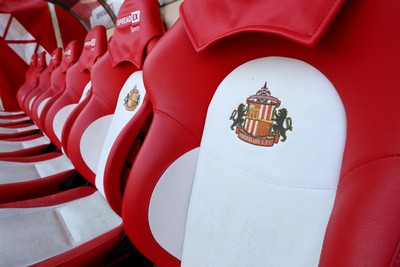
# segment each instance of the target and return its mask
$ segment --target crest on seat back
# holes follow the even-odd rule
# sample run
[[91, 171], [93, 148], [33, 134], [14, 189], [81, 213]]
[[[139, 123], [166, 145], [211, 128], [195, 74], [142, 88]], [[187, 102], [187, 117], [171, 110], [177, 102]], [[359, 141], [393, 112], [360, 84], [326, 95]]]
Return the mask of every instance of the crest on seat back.
[[272, 95], [267, 86], [267, 82], [265, 82], [264, 86], [255, 94], [248, 97], [246, 101], [246, 105], [242, 103], [231, 114], [230, 118], [233, 122], [230, 129], [235, 131], [238, 136], [238, 138], [250, 144], [270, 147], [279, 142], [279, 138], [282, 137], [281, 141], [285, 142], [287, 138], [286, 131], [292, 131], [292, 119], [288, 116], [288, 112], [286, 108], [277, 109], [282, 105], [280, 100]]
[[129, 92], [126, 96], [124, 100], [124, 106], [127, 111], [133, 111], [136, 109], [140, 102], [140, 93], [138, 89], [137, 88], [137, 84], [135, 84], [134, 88], [131, 90]]

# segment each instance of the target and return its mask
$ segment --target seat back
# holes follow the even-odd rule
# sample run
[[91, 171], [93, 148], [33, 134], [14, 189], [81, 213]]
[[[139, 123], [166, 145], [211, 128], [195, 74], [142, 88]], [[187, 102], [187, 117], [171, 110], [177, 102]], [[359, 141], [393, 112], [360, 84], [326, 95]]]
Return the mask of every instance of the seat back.
[[48, 111], [51, 106], [61, 95], [65, 89], [66, 79], [66, 73], [69, 67], [73, 65], [79, 58], [82, 48], [78, 41], [74, 40], [69, 43], [65, 49], [65, 52], [62, 60], [59, 66], [55, 68], [51, 75], [50, 85], [47, 90], [46, 90], [37, 97], [32, 107], [31, 116], [34, 121], [42, 131], [44, 130], [43, 123], [46, 117]]
[[[86, 97], [88, 91], [91, 87], [90, 76], [90, 72], [94, 64], [107, 50], [107, 42], [106, 31], [103, 26], [98, 26], [89, 31], [85, 39], [84, 46], [78, 62], [74, 63], [66, 72], [66, 87], [62, 94], [58, 97], [48, 111], [44, 121], [44, 130], [46, 134], [54, 144], [60, 149], [63, 147], [62, 141], [62, 133], [69, 117], [70, 117], [66, 130], [69, 130], [76, 117], [79, 113], [79, 110], [76, 110], [73, 115], [71, 113], [82, 99], [83, 102]], [[72, 49], [71, 53], [75, 58], [79, 51]]]
[[[116, 185], [119, 205], [122, 200], [118, 173], [122, 172], [125, 159], [135, 139], [149, 115], [152, 108], [146, 97], [141, 75], [137, 71], [142, 67], [145, 56], [158, 38], [163, 32], [162, 24], [157, 1], [136, 1], [125, 1], [119, 12], [113, 38], [111, 39], [108, 52], [95, 64], [91, 73], [92, 91], [90, 98], [71, 128], [70, 133], [66, 141], [67, 153], [80, 173], [104, 193], [103, 180], [106, 164], [111, 166], [112, 170], [110, 185]], [[129, 123], [130, 130], [123, 128]]]
[[[397, 2], [378, 3], [371, 0], [343, 4], [343, 1], [257, 1], [208, 1], [186, 0], [180, 8], [181, 18], [157, 45], [147, 59], [143, 72], [147, 92], [154, 106], [154, 117], [150, 130], [133, 166], [126, 188], [123, 205], [123, 218], [126, 231], [136, 247], [158, 266], [386, 266], [394, 263], [398, 253], [400, 203], [398, 174], [400, 170], [398, 155], [399, 145], [394, 141], [400, 132], [400, 126], [394, 125], [376, 140], [376, 132], [371, 130], [371, 121], [380, 121], [384, 126], [398, 119], [398, 73], [400, 39], [391, 33], [400, 20], [392, 11], [400, 8]], [[370, 108], [376, 100], [375, 88], [379, 88], [379, 113]]]
[[33, 79], [35, 79], [34, 74], [37, 67], [38, 61], [38, 55], [37, 53], [33, 53], [31, 57], [31, 59], [29, 67], [26, 73], [25, 74], [25, 81], [18, 90], [16, 94], [16, 99], [18, 100], [25, 94], [28, 89], [28, 88], [32, 82]]
[[30, 116], [32, 115], [32, 108], [38, 96], [39, 96], [49, 88], [51, 79], [51, 75], [54, 70], [58, 67], [61, 62], [62, 58], [62, 49], [60, 48], [56, 48], [51, 55], [50, 61], [48, 65], [44, 71], [40, 73], [40, 74], [37, 87], [31, 90], [27, 95], [25, 100], [24, 101], [24, 105], [27, 115]]
[[21, 110], [25, 112], [25, 107], [24, 103], [26, 98], [31, 92], [33, 90], [38, 86], [38, 82], [40, 74], [45, 70], [47, 66], [46, 59], [46, 52], [44, 51], [37, 56], [37, 62], [36, 62], [34, 70], [30, 73], [31, 79], [29, 79], [27, 84], [22, 88], [24, 89], [20, 91], [22, 92], [17, 92], [17, 100]]

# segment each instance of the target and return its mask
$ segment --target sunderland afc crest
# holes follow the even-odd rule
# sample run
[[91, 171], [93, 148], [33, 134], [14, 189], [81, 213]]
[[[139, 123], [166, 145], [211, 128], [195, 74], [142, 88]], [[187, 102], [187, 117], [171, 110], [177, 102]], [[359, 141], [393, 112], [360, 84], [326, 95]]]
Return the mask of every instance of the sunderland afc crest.
[[136, 109], [140, 102], [140, 94], [136, 84], [133, 89], [127, 94], [124, 100], [124, 105], [126, 110], [130, 111], [134, 111]]
[[292, 131], [292, 119], [288, 115], [288, 110], [284, 108], [278, 109], [282, 102], [276, 97], [272, 96], [267, 86], [266, 82], [263, 87], [253, 95], [249, 96], [246, 101], [246, 104], [241, 103], [231, 114], [230, 118], [233, 122], [230, 128], [237, 134], [239, 139], [251, 144], [261, 146], [272, 146], [280, 141], [285, 142], [287, 138], [286, 131]]

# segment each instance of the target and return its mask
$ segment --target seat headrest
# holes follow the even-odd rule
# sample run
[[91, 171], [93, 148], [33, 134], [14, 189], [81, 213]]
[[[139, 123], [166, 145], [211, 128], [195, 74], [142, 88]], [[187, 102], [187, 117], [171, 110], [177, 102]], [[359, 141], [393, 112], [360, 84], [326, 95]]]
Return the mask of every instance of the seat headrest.
[[79, 59], [79, 57], [82, 51], [82, 47], [79, 41], [74, 40], [70, 42], [65, 49], [64, 56], [62, 61], [60, 65], [60, 68], [61, 72], [66, 72], [69, 67], [70, 66]]
[[[272, 34], [280, 36], [308, 47], [314, 47], [323, 35], [345, 0], [272, 0], [268, 1], [262, 0], [236, 1], [233, 5], [231, 0], [219, 0], [217, 6], [214, 0], [186, 0], [181, 6], [180, 11], [180, 15], [186, 31], [196, 51], [200, 51], [212, 44], [220, 40], [242, 32], [260, 32]], [[268, 11], [273, 9], [273, 13]]]
[[57, 48], [52, 52], [51, 56], [49, 64], [48, 63], [48, 67], [51, 71], [52, 70], [60, 64], [62, 59], [62, 50], [61, 48]]
[[116, 23], [114, 35], [109, 45], [109, 52], [113, 66], [114, 66], [123, 61], [130, 61], [140, 69], [142, 68], [145, 53], [147, 45], [151, 39], [157, 36], [161, 36], [164, 32], [164, 28], [159, 9], [158, 2], [157, 0], [126, 0], [120, 9]]
[[46, 53], [47, 52], [43, 51], [38, 55], [37, 61], [37, 65], [39, 69], [43, 69], [47, 66], [46, 59]]
[[104, 26], [100, 25], [93, 28], [86, 36], [81, 56], [79, 60], [82, 72], [85, 68], [90, 71], [92, 67], [99, 57], [103, 55], [107, 50], [107, 39], [106, 30]]
[[31, 67], [35, 67], [37, 64], [38, 59], [38, 55], [37, 53], [33, 53], [31, 57], [30, 66]]

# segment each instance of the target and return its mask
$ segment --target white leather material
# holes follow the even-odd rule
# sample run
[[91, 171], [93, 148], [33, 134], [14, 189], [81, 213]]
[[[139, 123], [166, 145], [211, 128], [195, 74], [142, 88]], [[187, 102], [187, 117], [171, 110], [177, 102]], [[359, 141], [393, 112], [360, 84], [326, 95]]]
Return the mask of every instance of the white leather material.
[[[62, 133], [64, 125], [68, 117], [74, 109], [74, 108], [79, 104], [75, 103], [66, 106], [60, 109], [56, 114], [53, 121], [53, 130], [59, 141], [62, 141]], [[90, 90], [91, 86], [91, 81], [89, 81], [86, 85], [83, 91], [80, 99], [78, 103], [82, 102], [86, 97], [87, 96], [87, 92]]]
[[24, 149], [35, 147], [37, 146], [50, 144], [50, 143], [49, 139], [44, 136], [42, 136], [37, 138], [25, 141], [9, 141], [5, 140], [0, 141], [0, 152], [12, 152]]
[[90, 196], [72, 201], [62, 205], [44, 208], [4, 209], [5, 216], [0, 216], [0, 228], [2, 244], [8, 244], [0, 247], [0, 266], [27, 266], [57, 255], [71, 249], [84, 243], [119, 226], [122, 221], [110, 208], [103, 196], [96, 192]]
[[32, 110], [32, 107], [34, 102], [37, 97], [38, 96], [33, 96], [29, 102], [28, 106], [29, 110]]
[[49, 97], [45, 99], [39, 104], [37, 112], [39, 119], [41, 116], [41, 112], [42, 114], [43, 109], [48, 102], [51, 98], [52, 97]]
[[157, 242], [167, 251], [177, 259], [181, 259], [188, 205], [198, 157], [199, 149], [196, 148], [183, 155], [171, 165], [168, 168], [160, 178], [151, 196], [149, 208], [149, 223], [152, 234]]
[[88, 167], [96, 174], [102, 149], [104, 144], [105, 140], [113, 115], [108, 115], [98, 119], [89, 125], [82, 135], [80, 142], [80, 151], [83, 159]]
[[5, 111], [0, 111], [0, 116], [13, 116], [18, 115], [22, 115], [25, 113], [22, 111], [11, 112]]
[[0, 119], [0, 123], [9, 123], [20, 122], [25, 121], [30, 118], [26, 117], [21, 117], [23, 118], [11, 119]]
[[59, 141], [61, 141], [62, 133], [63, 128], [66, 121], [68, 117], [78, 104], [71, 104], [62, 108], [58, 111], [54, 117], [53, 124], [53, 128], [54, 132], [57, 137]]
[[42, 145], [46, 145], [50, 143], [50, 140], [45, 136], [44, 136], [30, 140], [24, 141], [22, 143], [23, 148], [25, 148], [25, 149], [34, 147]]
[[35, 130], [39, 128], [35, 125], [29, 125], [31, 126], [27, 126], [18, 128], [12, 128], [0, 127], [0, 134], [7, 134], [18, 133], [31, 130]]
[[0, 184], [14, 183], [28, 181], [38, 179], [49, 176], [66, 171], [75, 169], [70, 160], [64, 155], [51, 159], [38, 162], [16, 162], [0, 161]]
[[105, 138], [104, 143], [99, 160], [98, 169], [96, 173], [96, 186], [99, 191], [104, 195], [104, 174], [106, 163], [113, 145], [119, 134], [125, 126], [135, 115], [142, 105], [142, 101], [139, 102], [136, 108], [132, 111], [127, 110], [124, 105], [126, 96], [128, 95], [132, 89], [136, 87], [140, 94], [140, 99], [143, 100], [145, 96], [146, 92], [143, 84], [142, 71], [137, 71], [130, 76], [126, 81], [121, 90], [119, 96], [115, 111], [111, 121], [107, 135]]
[[[318, 266], [324, 235], [336, 194], [346, 136], [346, 117], [343, 105], [332, 83], [319, 71], [307, 63], [294, 59], [278, 57], [268, 57], [247, 62], [236, 69], [224, 79], [218, 88], [209, 106], [188, 212], [181, 266], [263, 266], [267, 263], [271, 266]], [[229, 119], [241, 103], [246, 103], [246, 99], [257, 92], [266, 82], [272, 96], [277, 97], [281, 102], [279, 109], [285, 108], [292, 119], [292, 131], [286, 131], [287, 139], [269, 147], [251, 144], [238, 138], [238, 134], [231, 129], [233, 122]]]

